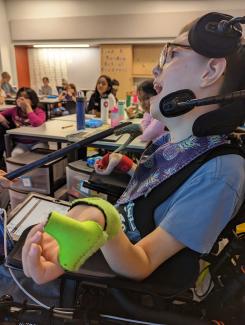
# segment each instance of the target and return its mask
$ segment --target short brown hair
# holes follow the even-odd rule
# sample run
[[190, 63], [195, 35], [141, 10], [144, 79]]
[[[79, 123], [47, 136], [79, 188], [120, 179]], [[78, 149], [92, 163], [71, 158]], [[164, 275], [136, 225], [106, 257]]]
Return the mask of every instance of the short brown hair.
[[[245, 86], [245, 45], [241, 46], [232, 54], [226, 57], [225, 58], [227, 63], [226, 68], [224, 75], [224, 80], [222, 86], [220, 90], [220, 95], [225, 94], [243, 89]], [[190, 30], [197, 21], [200, 18], [197, 18], [183, 27], [180, 31], [179, 35], [180, 35], [186, 32], [189, 32]]]
[[2, 72], [1, 75], [2, 78], [6, 78], [11, 77], [9, 73], [5, 71], [6, 72]]

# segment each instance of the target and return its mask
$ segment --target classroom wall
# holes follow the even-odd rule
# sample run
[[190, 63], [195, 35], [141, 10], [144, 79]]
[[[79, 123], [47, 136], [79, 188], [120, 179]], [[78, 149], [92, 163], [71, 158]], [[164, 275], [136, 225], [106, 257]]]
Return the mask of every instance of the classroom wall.
[[55, 1], [57, 0], [50, 1], [46, 0], [26, 1], [8, 0], [6, 3], [8, 16], [10, 22], [11, 34], [13, 41], [69, 40], [73, 39], [94, 40], [137, 39], [161, 39], [176, 36], [182, 25], [210, 10], [227, 12], [236, 15], [240, 15], [245, 14], [245, 1], [186, 1], [105, 1], [75, 1], [71, 0]]
[[91, 0], [87, 1], [75, 0], [20, 0], [6, 0], [6, 6], [9, 20], [24, 19], [31, 19], [59, 17], [84, 16], [119, 14], [117, 13], [126, 14], [148, 13], [167, 12], [184, 12], [210, 10], [210, 11], [221, 10], [227, 10], [244, 9], [245, 5], [244, 0], [191, 0], [180, 1], [172, 0], [167, 1], [143, 0]]
[[16, 83], [15, 73], [14, 54], [14, 50], [11, 41], [7, 16], [5, 8], [5, 4], [4, 0], [0, 0], [0, 72], [4, 71], [8, 71], [11, 74], [12, 78], [11, 82], [14, 84]]
[[16, 46], [15, 49], [16, 65], [17, 75], [18, 87], [30, 87], [30, 75], [29, 68], [28, 51], [27, 47], [23, 46]]

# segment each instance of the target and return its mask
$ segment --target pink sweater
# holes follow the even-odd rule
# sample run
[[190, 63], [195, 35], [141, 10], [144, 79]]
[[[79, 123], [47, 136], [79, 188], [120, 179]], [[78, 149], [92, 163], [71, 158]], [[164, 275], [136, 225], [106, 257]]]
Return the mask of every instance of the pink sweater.
[[154, 140], [164, 133], [165, 132], [164, 129], [165, 127], [163, 123], [155, 119], [147, 112], [145, 112], [143, 116], [143, 118], [141, 122], [141, 126], [143, 131], [143, 133], [140, 137], [140, 140], [143, 142], [149, 142]]
[[16, 127], [26, 126], [30, 126], [37, 127], [41, 125], [45, 122], [46, 118], [46, 114], [45, 113], [41, 108], [37, 108], [33, 110], [33, 112], [28, 113], [26, 118], [19, 113], [21, 111], [16, 107], [14, 108], [8, 109], [0, 113], [2, 115], [7, 118], [11, 118]]

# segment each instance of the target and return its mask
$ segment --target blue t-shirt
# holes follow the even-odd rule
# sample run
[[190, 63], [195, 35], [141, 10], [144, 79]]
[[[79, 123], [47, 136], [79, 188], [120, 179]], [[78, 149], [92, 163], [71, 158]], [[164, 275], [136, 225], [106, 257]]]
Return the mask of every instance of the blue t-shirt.
[[225, 155], [210, 160], [201, 167], [173, 194], [156, 209], [154, 215], [155, 224], [163, 228], [176, 239], [191, 249], [201, 253], [208, 253], [211, 249], [217, 237], [231, 219], [235, 216], [243, 202], [245, 193], [245, 161], [241, 156], [235, 155]]

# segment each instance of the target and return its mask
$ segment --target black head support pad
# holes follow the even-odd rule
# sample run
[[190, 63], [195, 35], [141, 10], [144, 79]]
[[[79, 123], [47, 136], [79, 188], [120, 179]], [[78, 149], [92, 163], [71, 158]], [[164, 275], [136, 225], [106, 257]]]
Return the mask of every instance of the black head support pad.
[[189, 89], [184, 89], [182, 90], [176, 91], [169, 94], [163, 97], [160, 102], [159, 105], [160, 110], [163, 116], [168, 117], [174, 117], [179, 116], [185, 114], [194, 108], [192, 107], [194, 106], [180, 107], [179, 108], [178, 103], [188, 102], [191, 100], [196, 98], [195, 94]]
[[[193, 50], [206, 57], [215, 58], [227, 57], [233, 54], [241, 47], [242, 33], [242, 27], [238, 19], [226, 14], [212, 12], [206, 15], [205, 15], [198, 19], [189, 32], [188, 37], [189, 42]], [[198, 136], [204, 136], [216, 134], [228, 134], [244, 123], [245, 115], [244, 100], [238, 100], [231, 103], [223, 104], [222, 107], [214, 111], [212, 111], [201, 116], [196, 120], [193, 126], [193, 133]], [[239, 20], [243, 23], [242, 19]]]
[[222, 13], [211, 12], [205, 15], [198, 19], [189, 32], [188, 38], [190, 45], [194, 51], [206, 57], [213, 58], [217, 58], [226, 57], [230, 55], [239, 48], [241, 42], [242, 32], [242, 27], [239, 23], [234, 20], [234, 25], [232, 22], [233, 17]]
[[[237, 52], [242, 53], [243, 47], [241, 43], [242, 37], [242, 27], [240, 23], [245, 23], [245, 17], [232, 18], [232, 16], [220, 13], [212, 12], [203, 16], [197, 20], [189, 31], [188, 38], [191, 48], [199, 54], [209, 58], [219, 58], [228, 57]], [[221, 105], [219, 109], [212, 111], [201, 116], [196, 120], [193, 126], [193, 133], [197, 136], [204, 136], [218, 134], [227, 134], [235, 130], [237, 126], [241, 125], [245, 119], [245, 108], [244, 99], [237, 99], [229, 104], [224, 101], [220, 101]], [[195, 95], [191, 90], [183, 89], [165, 96], [160, 102], [160, 110], [163, 116], [170, 118], [185, 114], [194, 108], [195, 106], [209, 105], [208, 100], [196, 100]], [[236, 85], [234, 90], [238, 90], [243, 89], [243, 86]], [[238, 70], [242, 66], [238, 64]], [[214, 100], [213, 103], [219, 103]], [[197, 101], [199, 101], [199, 105], [197, 105]]]

